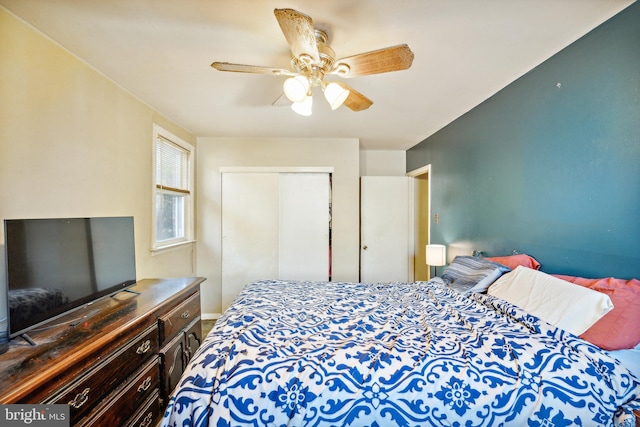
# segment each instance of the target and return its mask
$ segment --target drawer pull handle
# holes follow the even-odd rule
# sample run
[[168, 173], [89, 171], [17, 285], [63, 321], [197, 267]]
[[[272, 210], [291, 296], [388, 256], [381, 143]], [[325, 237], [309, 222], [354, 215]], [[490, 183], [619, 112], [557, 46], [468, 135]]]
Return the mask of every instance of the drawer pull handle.
[[141, 393], [145, 392], [146, 391], [150, 388], [151, 384], [151, 378], [149, 375], [138, 388], [138, 392]]
[[146, 427], [150, 426], [153, 420], [153, 413], [151, 412], [149, 412], [143, 420], [140, 425], [140, 427]]
[[86, 403], [88, 399], [88, 395], [90, 391], [90, 388], [85, 388], [82, 392], [77, 394], [73, 400], [69, 401], [69, 405], [76, 409], [78, 409]]
[[144, 343], [137, 348], [136, 353], [141, 355], [149, 351], [151, 347], [151, 343], [150, 340], [146, 340]]
[[188, 319], [190, 315], [190, 313], [188, 309], [186, 310], [182, 313], [180, 317], [183, 319]]

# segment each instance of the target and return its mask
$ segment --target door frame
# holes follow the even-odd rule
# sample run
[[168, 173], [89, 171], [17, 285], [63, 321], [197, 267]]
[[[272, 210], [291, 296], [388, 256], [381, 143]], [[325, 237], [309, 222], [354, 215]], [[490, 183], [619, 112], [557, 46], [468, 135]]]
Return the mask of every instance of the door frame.
[[230, 166], [223, 166], [219, 168], [219, 173], [330, 173], [328, 174], [334, 173], [334, 167], [264, 167], [260, 166], [256, 167]]
[[[427, 216], [428, 220], [427, 229], [427, 244], [431, 242], [431, 198], [432, 194], [431, 187], [431, 177], [432, 179], [431, 163], [422, 167], [413, 170], [406, 173], [406, 176], [414, 178], [412, 181], [412, 188], [414, 197], [412, 201], [413, 205], [411, 208], [413, 213], [414, 220], [413, 235], [413, 250], [414, 256], [419, 253], [419, 249], [417, 245], [420, 243], [418, 234], [419, 228], [417, 222], [420, 218], [418, 210], [420, 206], [416, 202], [418, 198], [418, 187], [415, 183], [415, 179], [419, 177], [424, 178], [426, 175], [427, 185]], [[418, 260], [414, 260], [414, 273], [415, 271], [415, 262], [421, 262]], [[431, 274], [430, 269], [428, 269], [429, 280]]]

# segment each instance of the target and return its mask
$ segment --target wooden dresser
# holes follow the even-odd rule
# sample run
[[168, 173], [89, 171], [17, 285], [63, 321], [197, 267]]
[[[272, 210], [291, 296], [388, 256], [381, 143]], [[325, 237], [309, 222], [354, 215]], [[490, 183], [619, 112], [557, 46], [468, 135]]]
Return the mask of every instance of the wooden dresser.
[[25, 403], [70, 404], [71, 425], [94, 426], [136, 426], [147, 427], [156, 424], [163, 412], [169, 395], [180, 377], [188, 360], [201, 343], [200, 304], [200, 285], [205, 278], [178, 278], [174, 279], [148, 279], [140, 281], [131, 289], [134, 293], [124, 291], [60, 318], [29, 333], [36, 346], [31, 345], [19, 338], [12, 340], [8, 351], [0, 356], [0, 404]]

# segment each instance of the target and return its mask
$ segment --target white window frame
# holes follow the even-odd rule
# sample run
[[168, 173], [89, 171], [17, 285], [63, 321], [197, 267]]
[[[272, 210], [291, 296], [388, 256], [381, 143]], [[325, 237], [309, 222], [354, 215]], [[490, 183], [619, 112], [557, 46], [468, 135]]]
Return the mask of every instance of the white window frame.
[[[153, 154], [152, 177], [152, 224], [151, 237], [152, 235], [151, 249], [152, 253], [157, 252], [187, 244], [194, 243], [194, 202], [195, 198], [194, 181], [195, 147], [158, 125], [153, 124], [153, 137], [152, 150]], [[156, 180], [156, 167], [158, 159], [156, 157], [156, 148], [159, 140], [165, 140], [183, 149], [188, 152], [187, 166], [188, 194], [186, 197], [184, 219], [184, 237], [168, 240], [158, 241], [156, 234], [157, 224], [156, 197], [158, 193], [172, 193], [172, 191], [164, 188], [159, 188], [159, 184]]]

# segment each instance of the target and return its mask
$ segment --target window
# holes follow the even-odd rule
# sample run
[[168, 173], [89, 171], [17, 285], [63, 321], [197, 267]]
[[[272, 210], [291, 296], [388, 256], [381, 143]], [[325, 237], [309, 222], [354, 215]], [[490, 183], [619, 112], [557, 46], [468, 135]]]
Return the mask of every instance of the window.
[[153, 215], [154, 220], [152, 249], [161, 249], [183, 243], [193, 241], [193, 160], [194, 148], [184, 141], [158, 126], [154, 126], [154, 192]]

